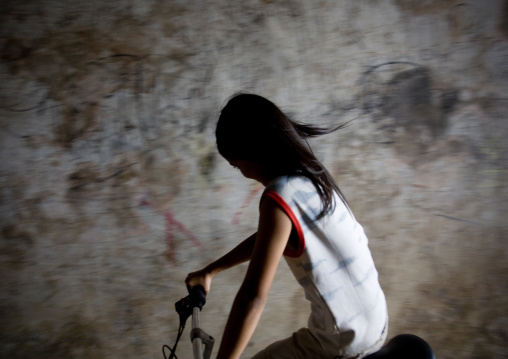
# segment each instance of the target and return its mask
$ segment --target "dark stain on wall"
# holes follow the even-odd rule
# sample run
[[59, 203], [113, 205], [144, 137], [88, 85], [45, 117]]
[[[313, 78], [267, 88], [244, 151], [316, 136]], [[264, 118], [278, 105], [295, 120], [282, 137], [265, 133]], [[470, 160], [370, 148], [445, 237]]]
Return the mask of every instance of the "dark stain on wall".
[[89, 163], [86, 163], [79, 166], [75, 171], [68, 175], [69, 187], [69, 196], [73, 198], [73, 195], [84, 191], [91, 186], [97, 182], [99, 176], [97, 170], [94, 165]]
[[404, 127], [408, 131], [414, 132], [416, 127], [420, 125], [429, 127], [433, 133], [437, 132], [439, 126], [431, 111], [430, 77], [426, 68], [420, 67], [397, 73], [387, 84], [388, 93], [389, 93], [388, 101], [391, 107], [387, 115], [395, 117], [395, 125]]
[[506, 113], [508, 113], [508, 100], [492, 98], [482, 98], [477, 100], [478, 105], [490, 120], [486, 120], [482, 123], [478, 125], [476, 132], [477, 138], [475, 141], [470, 141], [472, 154], [478, 160], [481, 165], [491, 169], [491, 174], [498, 179], [490, 184], [502, 187], [508, 182], [508, 172], [507, 168], [508, 160], [508, 143], [506, 140], [508, 137], [508, 123], [506, 120]]
[[500, 13], [499, 29], [502, 34], [506, 37], [508, 38], [508, 0], [505, 0], [502, 9]]
[[34, 241], [31, 234], [24, 229], [19, 227], [20, 226], [10, 223], [6, 223], [0, 230], [0, 239], [2, 243], [0, 244], [1, 252], [2, 262], [6, 261], [11, 269], [22, 269], [25, 265], [27, 261], [26, 255], [28, 250], [32, 248], [34, 244]]
[[392, 62], [373, 67], [365, 72], [361, 80], [362, 94], [362, 106], [364, 111], [369, 114], [378, 125], [378, 129], [383, 133], [385, 138], [384, 143], [394, 145], [401, 154], [419, 156], [442, 135], [447, 126], [446, 116], [453, 112], [459, 101], [458, 92], [454, 89], [441, 89], [437, 95], [432, 86], [432, 77], [428, 68], [414, 63], [404, 62]]
[[207, 154], [202, 156], [199, 163], [200, 165], [200, 171], [201, 175], [207, 179], [209, 181], [213, 181], [213, 176], [217, 159], [217, 156], [215, 152], [211, 152]]
[[455, 89], [449, 89], [451, 90], [447, 90], [440, 95], [440, 105], [441, 109], [444, 114], [447, 114], [452, 113], [459, 101], [459, 91]]
[[24, 66], [24, 62], [31, 56], [32, 49], [26, 46], [23, 40], [15, 37], [9, 37], [5, 42], [0, 55], [0, 59], [5, 63], [9, 64], [9, 69], [12, 74], [17, 75], [21, 70]]
[[[117, 17], [111, 22], [102, 27], [84, 28], [77, 20], [81, 14], [70, 13], [61, 17], [55, 28], [49, 27], [42, 33], [23, 39], [17, 37], [15, 32], [7, 30], [2, 33], [0, 60], [7, 66], [12, 76], [22, 76], [25, 80], [38, 82], [38, 92], [43, 95], [35, 97], [33, 88], [23, 101], [18, 101], [23, 92], [13, 88], [12, 99], [4, 101], [3, 108], [14, 111], [39, 110], [55, 105], [55, 101], [61, 104], [61, 118], [55, 128], [55, 144], [68, 149], [76, 141], [84, 138], [95, 129], [103, 100], [120, 90], [128, 90], [137, 98], [144, 93], [149, 93], [160, 80], [168, 91], [176, 80], [191, 53], [185, 49], [175, 48], [162, 55], [151, 54], [151, 47], [156, 42], [143, 21], [127, 15]], [[26, 21], [37, 21], [41, 15], [34, 8], [29, 11], [25, 9]], [[171, 6], [164, 8], [165, 13], [172, 14], [172, 18], [182, 13], [182, 9]], [[19, 103], [31, 103], [21, 107], [14, 105]], [[164, 74], [161, 78], [161, 68], [164, 68]]]
[[[124, 228], [136, 226], [139, 222], [134, 210], [135, 205], [132, 200], [133, 189], [128, 184], [131, 179], [139, 179], [140, 175], [140, 171], [138, 165], [138, 159], [134, 156], [126, 156], [121, 156], [113, 163], [101, 171], [95, 164], [88, 162], [79, 164], [75, 170], [67, 176], [68, 186], [66, 197], [68, 201], [78, 213], [81, 213], [81, 206], [86, 202], [102, 202], [107, 206], [108, 212], [112, 217], [116, 219], [116, 225]], [[86, 219], [84, 215], [80, 217]]]
[[97, 130], [97, 117], [98, 107], [96, 103], [82, 103], [74, 105], [70, 104], [63, 106], [61, 111], [62, 117], [61, 124], [56, 127], [55, 131], [55, 140], [57, 144], [61, 144], [66, 148], [71, 148], [74, 141], [83, 138], [92, 131]]
[[109, 190], [107, 205], [108, 211], [114, 216], [117, 226], [124, 228], [131, 228], [135, 227], [140, 223], [134, 209], [135, 205], [132, 199], [133, 191], [128, 182], [132, 179], [139, 179], [140, 175], [139, 169], [137, 165], [136, 159], [121, 158], [118, 163], [112, 164], [108, 170], [109, 175], [104, 175], [100, 180]]

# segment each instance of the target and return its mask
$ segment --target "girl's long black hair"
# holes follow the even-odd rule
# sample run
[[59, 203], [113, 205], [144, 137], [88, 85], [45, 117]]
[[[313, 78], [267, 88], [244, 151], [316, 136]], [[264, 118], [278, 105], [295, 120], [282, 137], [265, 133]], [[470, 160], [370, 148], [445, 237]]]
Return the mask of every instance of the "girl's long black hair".
[[334, 208], [334, 191], [338, 194], [342, 201], [346, 204], [346, 199], [330, 174], [313, 153], [306, 139], [331, 133], [344, 127], [347, 123], [331, 128], [323, 128], [308, 124], [301, 124], [292, 121], [272, 102], [258, 95], [243, 93], [233, 95], [221, 111], [215, 133], [219, 153], [226, 159], [235, 160], [249, 160], [261, 166], [270, 176], [295, 175], [302, 175], [310, 179], [316, 188], [323, 204], [322, 210], [318, 216], [319, 219]]

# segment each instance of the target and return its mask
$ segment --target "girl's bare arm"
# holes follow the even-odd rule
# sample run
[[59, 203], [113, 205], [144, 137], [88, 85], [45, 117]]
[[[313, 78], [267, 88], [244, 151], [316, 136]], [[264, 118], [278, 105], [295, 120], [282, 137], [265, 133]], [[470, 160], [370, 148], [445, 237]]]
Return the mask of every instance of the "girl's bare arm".
[[200, 285], [204, 288], [206, 295], [210, 291], [211, 281], [216, 274], [224, 270], [250, 260], [256, 239], [257, 233], [254, 233], [225, 255], [217, 260], [208, 265], [204, 268], [198, 271], [189, 274], [185, 280], [186, 284], [189, 288]]
[[292, 223], [288, 217], [272, 198], [267, 197], [261, 202], [258, 230], [251, 256], [251, 260], [244, 280], [234, 301], [225, 330], [219, 350], [218, 358], [239, 358], [249, 341], [256, 327], [262, 312], [279, 263], [290, 235]]

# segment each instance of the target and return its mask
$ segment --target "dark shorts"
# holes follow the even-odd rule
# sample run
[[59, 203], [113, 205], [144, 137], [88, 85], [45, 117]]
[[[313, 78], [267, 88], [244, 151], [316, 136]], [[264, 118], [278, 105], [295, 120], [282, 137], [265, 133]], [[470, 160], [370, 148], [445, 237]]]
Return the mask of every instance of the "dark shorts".
[[[335, 355], [332, 355], [324, 351], [318, 341], [310, 332], [307, 328], [302, 328], [296, 332], [290, 337], [276, 342], [272, 344], [252, 357], [252, 359], [306, 359], [310, 358], [323, 359], [330, 359], [341, 358]], [[356, 356], [353, 358], [360, 358], [378, 350], [381, 348], [386, 339], [388, 331], [386, 327], [381, 336], [374, 346], [363, 353]]]

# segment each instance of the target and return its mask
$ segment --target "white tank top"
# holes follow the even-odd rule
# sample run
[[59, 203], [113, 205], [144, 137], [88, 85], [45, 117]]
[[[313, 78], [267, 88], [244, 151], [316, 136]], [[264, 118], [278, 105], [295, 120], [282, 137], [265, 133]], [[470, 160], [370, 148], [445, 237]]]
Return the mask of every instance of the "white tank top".
[[308, 178], [301, 176], [283, 176], [275, 179], [268, 184], [263, 194], [275, 200], [290, 218], [293, 224], [293, 231], [298, 236], [296, 246], [289, 243], [284, 253], [285, 258], [296, 279], [304, 289], [306, 297], [311, 303], [311, 313], [308, 324], [311, 332], [321, 344], [324, 350], [332, 355], [352, 357], [364, 352], [377, 344], [386, 328], [388, 318], [385, 297], [378, 281], [378, 275], [368, 245], [368, 240], [361, 225], [357, 221], [340, 198], [336, 194], [334, 210], [316, 221], [322, 207], [322, 203], [315, 187]]

